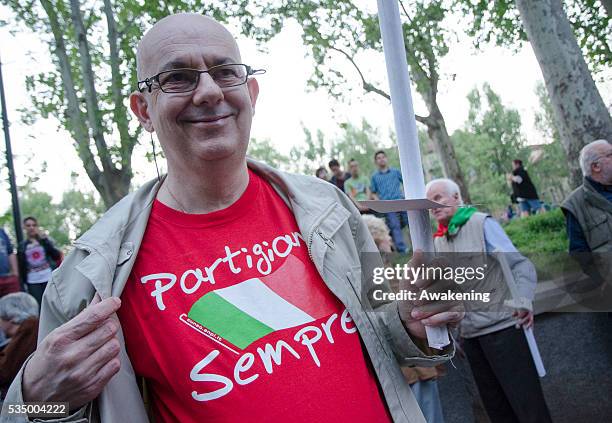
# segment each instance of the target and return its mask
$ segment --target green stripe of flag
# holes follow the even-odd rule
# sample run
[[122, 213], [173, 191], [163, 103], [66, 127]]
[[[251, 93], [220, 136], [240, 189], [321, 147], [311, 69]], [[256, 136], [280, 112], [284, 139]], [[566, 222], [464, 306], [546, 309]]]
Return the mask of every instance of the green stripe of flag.
[[243, 312], [214, 292], [210, 292], [199, 299], [192, 307], [189, 312], [188, 317], [193, 320], [200, 323], [213, 332], [224, 338], [239, 348], [243, 349], [256, 340], [274, 331], [273, 329]]

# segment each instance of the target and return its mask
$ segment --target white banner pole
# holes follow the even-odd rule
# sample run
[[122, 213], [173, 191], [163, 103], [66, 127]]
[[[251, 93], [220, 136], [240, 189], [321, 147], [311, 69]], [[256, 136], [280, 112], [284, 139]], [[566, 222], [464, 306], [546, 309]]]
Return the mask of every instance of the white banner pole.
[[[398, 143], [399, 155], [404, 184], [405, 199], [419, 199], [425, 197], [425, 185], [410, 86], [410, 80], [403, 35], [397, 0], [378, 0], [378, 13], [391, 96], [391, 100]], [[425, 252], [434, 252], [433, 240], [428, 209], [408, 211], [408, 217], [413, 250], [419, 249]], [[426, 327], [428, 342], [430, 346], [439, 349], [449, 344], [448, 332], [446, 327]]]

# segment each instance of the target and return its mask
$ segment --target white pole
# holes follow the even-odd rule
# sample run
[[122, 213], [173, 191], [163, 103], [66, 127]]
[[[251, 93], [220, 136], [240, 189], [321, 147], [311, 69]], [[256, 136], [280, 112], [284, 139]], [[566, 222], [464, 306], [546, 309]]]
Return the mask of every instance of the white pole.
[[[515, 280], [503, 251], [496, 249], [494, 252], [496, 259], [500, 265], [503, 275], [512, 297], [512, 303], [517, 309], [522, 303], [522, 299], [518, 290]], [[523, 330], [538, 374], [541, 378], [545, 376], [546, 372], [540, 352], [533, 333], [533, 328], [523, 328]]]
[[[399, 11], [397, 0], [378, 0], [378, 13], [390, 90], [395, 126], [398, 142], [399, 155], [404, 184], [405, 199], [419, 199], [425, 197], [425, 185], [410, 86], [410, 80]], [[414, 250], [419, 249], [425, 252], [434, 252], [433, 239], [428, 210], [414, 210], [408, 212], [408, 216], [412, 245]], [[450, 343], [446, 327], [426, 327], [428, 342], [431, 347], [440, 348]]]

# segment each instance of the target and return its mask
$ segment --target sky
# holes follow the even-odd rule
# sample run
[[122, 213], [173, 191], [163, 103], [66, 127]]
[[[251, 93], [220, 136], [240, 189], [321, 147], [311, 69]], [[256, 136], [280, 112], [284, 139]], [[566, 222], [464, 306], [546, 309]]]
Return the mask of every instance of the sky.
[[[326, 92], [307, 90], [306, 82], [312, 71], [313, 63], [301, 41], [299, 25], [290, 22], [281, 33], [267, 45], [267, 52], [261, 52], [253, 41], [237, 36], [244, 62], [255, 68], [265, 68], [267, 73], [258, 77], [260, 91], [251, 136], [258, 139], [268, 138], [283, 154], [304, 141], [302, 125], [314, 132], [319, 129], [331, 137], [340, 133], [338, 124], [344, 122], [359, 124], [363, 118], [386, 135], [393, 126], [393, 117], [390, 103], [376, 94], [362, 95], [356, 74], [339, 59], [351, 77], [355, 95], [347, 102], [339, 102], [329, 97]], [[55, 201], [59, 201], [63, 192], [71, 188], [74, 181], [77, 189], [94, 192], [93, 186], [86, 175], [74, 149], [70, 137], [53, 118], [40, 119], [32, 125], [22, 124], [19, 110], [30, 106], [30, 99], [25, 87], [25, 75], [53, 68], [47, 47], [32, 33], [10, 34], [9, 29], [3, 26], [0, 30], [0, 49], [15, 165], [18, 185], [25, 183], [28, 177], [41, 176], [34, 186], [39, 190], [50, 193]], [[491, 46], [478, 51], [474, 49], [470, 39], [459, 30], [457, 40], [451, 44], [449, 54], [441, 60], [441, 76], [438, 99], [449, 133], [464, 126], [468, 113], [467, 92], [487, 82], [498, 93], [506, 106], [517, 109], [521, 115], [525, 139], [530, 145], [545, 142], [534, 126], [534, 115], [540, 109], [534, 89], [543, 76], [528, 42], [518, 51]], [[155, 167], [144, 158], [151, 143], [144, 133], [141, 139], [142, 146], [136, 146], [133, 157], [134, 179], [132, 183], [136, 186], [156, 176]], [[358, 57], [364, 70], [388, 92], [383, 54], [374, 54]], [[10, 196], [6, 168], [0, 169], [0, 214], [10, 207]], [[599, 82], [598, 87], [606, 105], [612, 105], [612, 69], [598, 79], [606, 78], [606, 82]], [[417, 114], [427, 115], [425, 105], [413, 89], [414, 108]], [[0, 5], [0, 20], [9, 19], [10, 15], [6, 7]], [[73, 172], [78, 172], [78, 178], [70, 178]], [[2, 141], [0, 150], [4, 155], [5, 147]], [[46, 162], [46, 172], [40, 173]]]

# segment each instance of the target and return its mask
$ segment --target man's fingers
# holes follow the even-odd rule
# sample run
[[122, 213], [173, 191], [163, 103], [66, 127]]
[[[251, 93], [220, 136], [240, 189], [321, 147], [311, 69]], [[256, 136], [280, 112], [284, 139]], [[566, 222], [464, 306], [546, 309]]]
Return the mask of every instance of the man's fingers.
[[114, 313], [118, 310], [121, 304], [121, 300], [116, 297], [110, 297], [87, 307], [74, 318], [62, 326], [62, 332], [68, 337], [73, 340], [79, 339], [96, 329], [99, 326]]
[[102, 324], [86, 335], [78, 340], [79, 349], [80, 351], [79, 356], [84, 358], [103, 345], [112, 338], [115, 337], [119, 327], [119, 322], [115, 319], [109, 316]]
[[425, 319], [436, 314], [451, 310], [459, 310], [460, 306], [455, 302], [448, 302], [439, 301], [430, 303], [414, 308], [411, 313], [411, 317], [414, 319], [419, 320]]
[[416, 249], [411, 259], [408, 263], [410, 267], [418, 267], [425, 263], [425, 257], [424, 252], [420, 249]]
[[116, 337], [113, 337], [108, 340], [92, 353], [84, 359], [83, 364], [87, 377], [90, 378], [94, 377], [108, 362], [118, 357], [120, 350], [120, 343]]
[[456, 310], [439, 313], [434, 315], [420, 321], [424, 326], [437, 326], [449, 324], [453, 325], [461, 321], [464, 315], [464, 312]]
[[97, 397], [102, 390], [108, 383], [113, 376], [120, 370], [120, 362], [119, 358], [114, 358], [103, 365], [93, 377], [89, 379], [89, 383], [80, 391], [82, 397], [80, 401], [70, 402], [70, 408], [78, 408]]

